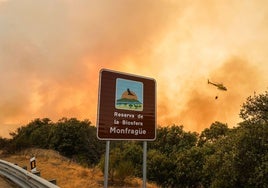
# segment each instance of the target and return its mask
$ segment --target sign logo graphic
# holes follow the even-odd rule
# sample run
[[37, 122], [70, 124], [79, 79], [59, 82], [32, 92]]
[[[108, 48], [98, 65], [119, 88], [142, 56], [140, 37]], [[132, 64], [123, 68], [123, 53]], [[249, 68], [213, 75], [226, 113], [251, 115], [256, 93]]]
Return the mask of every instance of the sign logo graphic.
[[137, 111], [143, 111], [143, 84], [144, 83], [135, 81], [118, 78], [116, 80], [116, 99], [115, 108], [118, 109], [128, 110]]

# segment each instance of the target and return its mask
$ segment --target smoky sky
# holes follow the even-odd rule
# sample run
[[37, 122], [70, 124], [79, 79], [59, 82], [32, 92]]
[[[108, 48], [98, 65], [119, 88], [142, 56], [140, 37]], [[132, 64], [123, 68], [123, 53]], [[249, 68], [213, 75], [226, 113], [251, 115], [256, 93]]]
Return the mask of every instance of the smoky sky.
[[[0, 90], [1, 94], [0, 103], [0, 135], [6, 135], [15, 128], [37, 118], [48, 117], [55, 121], [63, 117], [76, 117], [80, 119], [88, 119], [95, 124], [97, 108], [99, 69], [106, 68], [151, 77], [157, 81], [157, 120], [159, 125], [182, 124], [189, 130], [200, 131], [216, 120], [226, 122], [232, 125], [236, 123], [241, 103], [255, 91], [260, 92], [267, 88], [267, 79], [264, 75], [268, 58], [267, 52], [268, 10], [266, 1], [246, 1], [242, 3], [237, 1], [214, 1], [192, 2], [165, 0], [156, 1], [152, 0], [137, 1], [133, 0], [91, 0], [87, 1], [59, 0], [52, 1], [36, 0], [8, 0], [0, 2]], [[228, 88], [228, 92], [221, 92], [207, 84], [207, 79], [225, 84]], [[214, 96], [219, 94], [219, 98], [215, 101]]]
[[[219, 121], [224, 123], [228, 123], [229, 126], [235, 126], [237, 122], [242, 121], [239, 117], [239, 113], [241, 108], [242, 103], [246, 101], [246, 99], [249, 95], [253, 95], [259, 92], [259, 88], [261, 88], [260, 83], [264, 76], [259, 74], [258, 68], [246, 61], [238, 57], [233, 57], [226, 61], [222, 66], [215, 70], [211, 73], [210, 77], [214, 79], [209, 82], [224, 81], [222, 82], [217, 82], [227, 87], [227, 91], [219, 90], [216, 86], [206, 83], [200, 85], [202, 86], [195, 86], [191, 88], [190, 95], [184, 108], [179, 114], [178, 117], [180, 121], [190, 125], [195, 125], [195, 127], [190, 127], [195, 130], [202, 131], [205, 127], [209, 127], [213, 121], [214, 122]], [[204, 82], [208, 81], [200, 79]]]

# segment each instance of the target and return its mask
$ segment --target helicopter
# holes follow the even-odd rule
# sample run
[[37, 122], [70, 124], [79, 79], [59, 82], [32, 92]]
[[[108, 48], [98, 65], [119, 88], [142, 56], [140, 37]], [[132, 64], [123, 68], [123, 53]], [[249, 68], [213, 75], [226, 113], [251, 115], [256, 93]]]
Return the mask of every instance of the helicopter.
[[210, 82], [208, 79], [208, 84], [209, 84], [213, 85], [217, 87], [217, 89], [225, 91], [227, 91], [227, 88], [221, 83], [216, 83]]

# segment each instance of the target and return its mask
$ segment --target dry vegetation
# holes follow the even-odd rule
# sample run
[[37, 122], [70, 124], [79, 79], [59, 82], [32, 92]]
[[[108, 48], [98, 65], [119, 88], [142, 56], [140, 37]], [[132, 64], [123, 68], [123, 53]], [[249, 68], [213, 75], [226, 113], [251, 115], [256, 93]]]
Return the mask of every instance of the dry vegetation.
[[[0, 153], [0, 159], [8, 161], [17, 164], [22, 167], [27, 166], [28, 171], [30, 168], [30, 158], [34, 156], [36, 157], [37, 170], [41, 172], [41, 177], [48, 180], [56, 179], [58, 186], [64, 188], [71, 188], [75, 187], [84, 188], [96, 188], [103, 187], [103, 174], [100, 169], [96, 167], [94, 168], [86, 168], [79, 165], [60, 155], [56, 152], [51, 150], [37, 149], [29, 149], [14, 155], [4, 155]], [[124, 185], [114, 185], [109, 187], [113, 188], [118, 187], [142, 187], [142, 180], [138, 178], [130, 178], [126, 180]], [[147, 188], [157, 188], [156, 184], [151, 184], [147, 183]]]

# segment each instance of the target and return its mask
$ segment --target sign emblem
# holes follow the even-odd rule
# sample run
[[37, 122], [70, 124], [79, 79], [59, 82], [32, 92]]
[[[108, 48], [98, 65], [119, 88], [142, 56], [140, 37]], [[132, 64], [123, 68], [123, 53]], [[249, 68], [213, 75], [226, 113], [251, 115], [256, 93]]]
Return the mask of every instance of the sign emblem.
[[128, 110], [139, 111], [143, 111], [143, 83], [125, 79], [117, 78], [116, 81], [116, 101], [115, 108], [118, 109]]

